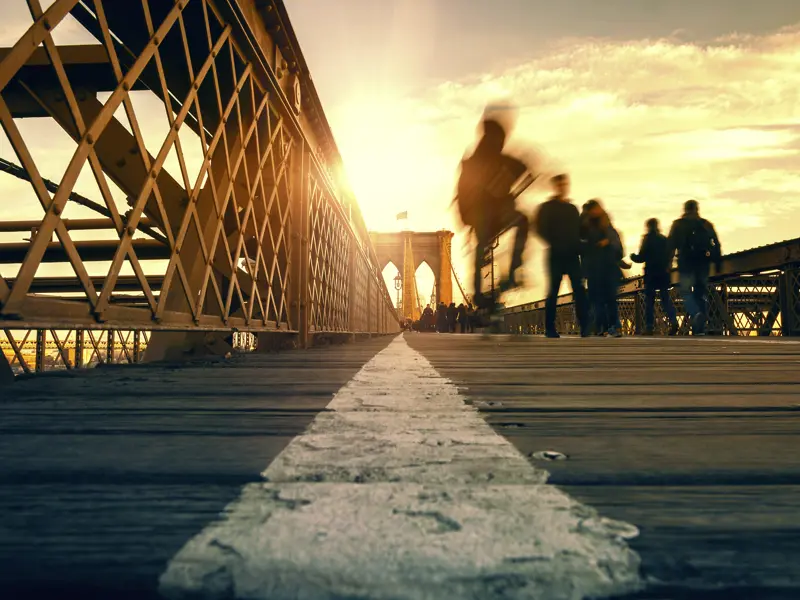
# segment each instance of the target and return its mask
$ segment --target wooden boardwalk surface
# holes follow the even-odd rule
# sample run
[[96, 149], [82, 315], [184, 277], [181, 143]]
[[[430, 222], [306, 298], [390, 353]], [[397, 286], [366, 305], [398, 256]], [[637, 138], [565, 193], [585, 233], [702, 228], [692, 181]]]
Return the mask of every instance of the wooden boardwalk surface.
[[389, 343], [390, 338], [381, 338], [350, 345], [281, 354], [249, 355], [180, 367], [128, 366], [100, 368], [80, 373], [49, 376], [20, 382], [3, 392], [0, 448], [0, 598], [149, 598], [155, 593], [157, 579], [172, 555], [237, 496], [242, 485], [256, 480], [275, 456], [329, 403], [334, 393], [370, 358]]
[[696, 597], [800, 599], [800, 343], [722, 338], [545, 339], [536, 337], [419, 335], [407, 336], [408, 343], [423, 354], [441, 374], [459, 384], [492, 425], [527, 456], [538, 451], [555, 450], [568, 456], [567, 461], [535, 462], [552, 473], [550, 481], [607, 516], [638, 525], [642, 534], [630, 544], [641, 553], [644, 573], [661, 581], [657, 597], [678, 598], [688, 589], [705, 590]]
[[[527, 337], [406, 334], [407, 343], [460, 388], [467, 401], [479, 408], [492, 427], [527, 456], [544, 449], [563, 452], [567, 461], [532, 461], [551, 473], [550, 481], [607, 516], [637, 525], [642, 533], [629, 543], [642, 556], [643, 574], [653, 580], [642, 598], [800, 598], [800, 343], [777, 341], [714, 339], [546, 339]], [[323, 410], [337, 390], [391, 340], [386, 337], [344, 346], [273, 355], [249, 355], [179, 367], [161, 366], [115, 367], [22, 381], [3, 391], [0, 455], [0, 597], [60, 597], [135, 598], [155, 597], [156, 581], [167, 561], [266, 468], [277, 454]]]

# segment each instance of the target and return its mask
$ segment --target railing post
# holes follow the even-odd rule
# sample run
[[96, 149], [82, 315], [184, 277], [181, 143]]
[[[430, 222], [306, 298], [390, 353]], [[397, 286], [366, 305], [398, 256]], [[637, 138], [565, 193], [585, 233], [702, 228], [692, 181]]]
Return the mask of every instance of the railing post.
[[45, 365], [44, 360], [46, 349], [46, 330], [42, 329], [38, 329], [36, 333], [35, 363], [35, 370], [37, 373], [45, 371]]
[[298, 348], [307, 348], [309, 344], [308, 276], [310, 253], [308, 225], [309, 221], [308, 212], [309, 208], [308, 201], [308, 150], [304, 139], [293, 147], [292, 167], [291, 230], [290, 235], [293, 242], [291, 251], [289, 271], [291, 279], [290, 294], [290, 321], [298, 333]]
[[348, 329], [351, 334], [357, 331], [356, 320], [355, 299], [357, 291], [356, 282], [356, 269], [357, 271], [356, 257], [358, 242], [354, 237], [349, 244], [348, 269], [349, 280], [348, 283]]
[[114, 364], [114, 347], [115, 339], [114, 330], [110, 329], [107, 333], [106, 361], [108, 365]]
[[81, 329], [77, 329], [75, 332], [75, 353], [74, 362], [75, 368], [81, 368], [84, 366], [83, 362], [84, 340], [84, 331]]
[[133, 363], [139, 363], [140, 345], [140, 330], [133, 330], [133, 350], [132, 359]]
[[800, 335], [800, 316], [796, 310], [800, 305], [800, 270], [786, 268], [781, 275], [778, 283], [779, 287], [780, 299], [781, 331], [783, 336], [795, 336]]

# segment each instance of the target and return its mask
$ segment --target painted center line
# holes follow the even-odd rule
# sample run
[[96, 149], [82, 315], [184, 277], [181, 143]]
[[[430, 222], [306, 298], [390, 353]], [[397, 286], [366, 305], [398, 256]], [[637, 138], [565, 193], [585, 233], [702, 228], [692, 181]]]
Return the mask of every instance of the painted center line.
[[611, 595], [640, 589], [639, 558], [624, 541], [638, 534], [634, 526], [606, 519], [546, 482], [547, 472], [534, 467], [506, 440], [494, 432], [473, 406], [466, 405], [455, 385], [440, 376], [427, 360], [400, 336], [365, 365], [300, 436], [294, 439], [263, 473], [265, 481], [245, 486], [239, 498], [228, 506], [219, 521], [210, 524], [174, 555], [160, 581], [161, 592], [169, 597], [230, 597], [271, 600], [396, 599], [489, 599], [498, 598], [573, 599]]

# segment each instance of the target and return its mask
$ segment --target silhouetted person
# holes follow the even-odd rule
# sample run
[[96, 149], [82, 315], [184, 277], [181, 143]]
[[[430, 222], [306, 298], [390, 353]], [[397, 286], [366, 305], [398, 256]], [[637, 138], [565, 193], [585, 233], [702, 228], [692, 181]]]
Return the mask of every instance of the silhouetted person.
[[433, 331], [435, 323], [435, 317], [434, 312], [429, 303], [424, 310], [421, 316], [421, 331]]
[[617, 292], [621, 278], [620, 264], [623, 254], [621, 239], [618, 233], [611, 223], [608, 215], [598, 200], [592, 200], [585, 205], [586, 210], [582, 224], [582, 237], [585, 243], [583, 254], [583, 264], [588, 283], [588, 293], [593, 310], [596, 332], [600, 334], [607, 333], [618, 338], [621, 334], [618, 319]]
[[447, 306], [442, 302], [440, 302], [437, 309], [436, 314], [436, 331], [439, 333], [447, 333], [448, 329], [447, 316]]
[[671, 258], [668, 254], [669, 243], [667, 238], [660, 232], [658, 219], [652, 218], [646, 222], [647, 233], [643, 236], [638, 253], [631, 254], [631, 260], [636, 263], [644, 263], [645, 309], [645, 328], [644, 335], [653, 335], [654, 329], [656, 294], [660, 297], [662, 309], [669, 319], [670, 326], [669, 335], [673, 336], [677, 334], [679, 328], [675, 308], [669, 293], [671, 285], [670, 274]]
[[668, 240], [668, 256], [671, 263], [676, 251], [678, 255], [679, 286], [687, 316], [691, 318], [693, 335], [705, 335], [707, 300], [710, 265], [715, 264], [719, 272], [721, 265], [721, 248], [717, 234], [712, 224], [699, 216], [699, 206], [696, 200], [690, 200], [685, 203], [683, 216], [673, 223]]
[[448, 329], [450, 333], [455, 333], [458, 315], [458, 310], [456, 307], [455, 303], [450, 303], [450, 304], [447, 310], [447, 315]]
[[472, 155], [462, 162], [457, 192], [459, 209], [463, 223], [473, 229], [477, 238], [474, 265], [474, 301], [478, 309], [489, 305], [495, 300], [482, 294], [482, 269], [484, 257], [493, 240], [505, 230], [513, 227], [517, 228], [508, 277], [499, 285], [501, 292], [519, 286], [515, 273], [522, 265], [522, 258], [529, 229], [528, 218], [516, 209], [515, 199], [511, 193], [512, 187], [528, 169], [524, 162], [503, 153], [508, 132], [500, 122], [488, 115], [483, 122], [483, 135]]
[[457, 311], [457, 322], [459, 326], [459, 333], [466, 333], [468, 328], [467, 317], [467, 308], [463, 303], [458, 306]]
[[558, 293], [564, 276], [569, 277], [573, 292], [576, 312], [582, 336], [588, 335], [588, 320], [585, 291], [583, 286], [580, 259], [581, 242], [580, 235], [580, 214], [569, 198], [569, 176], [561, 173], [550, 180], [555, 194], [540, 206], [536, 218], [536, 231], [549, 247], [546, 262], [549, 274], [549, 290], [547, 295], [545, 311], [545, 328], [547, 337], [556, 338], [560, 337], [555, 328], [555, 323]]

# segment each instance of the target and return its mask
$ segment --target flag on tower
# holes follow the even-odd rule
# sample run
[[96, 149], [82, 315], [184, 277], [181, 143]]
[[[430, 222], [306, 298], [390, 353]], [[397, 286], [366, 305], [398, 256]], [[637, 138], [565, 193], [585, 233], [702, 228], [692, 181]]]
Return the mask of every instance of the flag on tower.
[[398, 213], [396, 217], [397, 220], [401, 220], [408, 219], [408, 211], [403, 211], [405, 212]]

